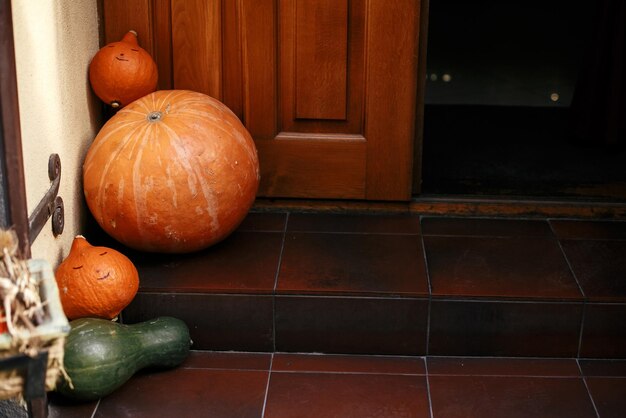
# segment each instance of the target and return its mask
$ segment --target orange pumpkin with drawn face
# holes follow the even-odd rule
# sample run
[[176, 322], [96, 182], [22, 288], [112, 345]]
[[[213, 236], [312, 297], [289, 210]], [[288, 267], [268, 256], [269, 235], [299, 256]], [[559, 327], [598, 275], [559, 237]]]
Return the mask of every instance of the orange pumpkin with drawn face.
[[77, 236], [74, 240], [69, 254], [59, 266], [55, 274], [61, 301], [65, 314], [70, 319], [85, 317], [97, 317], [113, 319], [131, 302], [137, 292], [139, 284], [138, 272], [133, 264], [127, 257], [115, 250], [105, 247], [95, 247], [89, 244], [83, 236]]
[[101, 100], [115, 108], [123, 107], [135, 100], [155, 91], [157, 87], [158, 73], [156, 64], [148, 52], [139, 46], [137, 40], [137, 32], [129, 31], [120, 41], [111, 43], [100, 49], [93, 58], [89, 66], [89, 77], [91, 85], [95, 93]]

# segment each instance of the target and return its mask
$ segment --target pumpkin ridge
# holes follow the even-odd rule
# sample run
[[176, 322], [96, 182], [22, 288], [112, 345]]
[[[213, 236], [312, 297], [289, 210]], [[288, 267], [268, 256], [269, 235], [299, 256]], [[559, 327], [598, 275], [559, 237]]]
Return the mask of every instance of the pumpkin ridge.
[[[136, 106], [141, 108], [146, 112], [150, 112], [150, 109], [148, 105], [142, 100], [138, 100], [132, 103], [134, 108], [135, 105]], [[127, 109], [126, 107], [119, 112], [117, 113], [127, 113], [132, 111], [135, 109]], [[143, 116], [145, 116], [142, 112], [138, 112]]]
[[[146, 192], [142, 193], [143, 189], [140, 169], [143, 153], [143, 149], [147, 141], [148, 135], [142, 136], [140, 144], [134, 143], [137, 148], [137, 153], [134, 158], [133, 171], [133, 178], [132, 187], [134, 200], [135, 210], [136, 230], [141, 241], [146, 242], [145, 238], [144, 229], [140, 220], [140, 213], [146, 213], [147, 209], [146, 198]], [[149, 129], [153, 124], [148, 124]]]
[[[201, 118], [206, 115], [208, 120], [215, 121], [219, 120], [227, 125], [230, 130], [220, 124], [215, 126], [215, 128], [227, 134], [232, 132], [232, 124], [227, 119], [223, 118], [219, 119], [209, 113], [209, 112], [197, 110], [187, 110], [178, 112], [174, 115], [171, 115], [172, 118], [180, 118], [188, 116]], [[239, 144], [244, 147], [249, 154], [250, 155], [254, 154], [256, 159], [256, 152], [251, 153], [252, 147], [250, 147], [245, 137], [241, 134], [237, 132], [233, 137]], [[237, 115], [232, 115], [235, 117]]]
[[[180, 142], [180, 147], [187, 155], [180, 156], [179, 152], [179, 148], [174, 145], [174, 149], [181, 160], [185, 162], [188, 168], [190, 168], [200, 185], [201, 190], [207, 205], [206, 210], [211, 219], [210, 223], [212, 231], [216, 231], [220, 229], [219, 220], [215, 211], [216, 203], [215, 196], [212, 189], [201, 173], [199, 173], [195, 167], [190, 165], [186, 157], [190, 154], [187, 150], [184, 143], [176, 132], [175, 132], [168, 126], [164, 124], [163, 127], [170, 131], [172, 137], [175, 141]], [[185, 171], [189, 172], [187, 167]]]
[[141, 112], [136, 110], [130, 109], [126, 109], [125, 107], [124, 112], [125, 113], [141, 116], [139, 117], [145, 117], [145, 112]]
[[185, 110], [181, 110], [170, 116], [176, 118], [180, 118], [186, 116], [190, 116], [202, 118], [205, 118], [212, 121], [216, 121], [221, 120], [209, 112], [200, 110], [194, 110], [189, 109]]
[[127, 128], [134, 124], [139, 125], [139, 121], [135, 120], [129, 122], [119, 123], [120, 126], [110, 125], [115, 127], [103, 137], [98, 138], [98, 140], [93, 142], [84, 162], [84, 170], [89, 170], [91, 167], [92, 161], [97, 152], [99, 148], [108, 143], [112, 136], [116, 134], [120, 130]]
[[[159, 148], [155, 151], [158, 159], [158, 163], [160, 168], [164, 174], [160, 177], [164, 180], [165, 187], [169, 190], [172, 200], [172, 205], [174, 209], [178, 209], [178, 195], [177, 191], [176, 184], [172, 179], [171, 161], [167, 161], [165, 166], [161, 158], [161, 155], [163, 151], [163, 141], [156, 141], [154, 146]], [[162, 131], [166, 131], [163, 124], [153, 124], [154, 128], [157, 132], [155, 132], [155, 136], [159, 138], [163, 137], [163, 134], [159, 133]]]
[[[182, 143], [177, 133], [168, 126], [164, 124], [163, 126], [163, 130], [167, 131], [169, 135], [168, 137], [170, 146], [178, 158], [177, 161], [187, 174], [187, 183], [191, 194], [194, 196], [197, 194], [197, 190], [195, 184], [196, 183], [195, 178], [196, 174], [193, 171], [188, 161], [188, 153], [184, 146], [175, 144], [174, 141], [180, 142]], [[181, 155], [179, 147], [182, 147], [184, 155]]]
[[159, 103], [155, 95], [153, 98], [153, 105], [158, 109], [163, 109], [167, 102], [171, 102], [172, 101], [178, 97], [187, 93], [189, 91], [185, 90], [170, 90], [167, 95], [163, 97]]
[[119, 156], [129, 144], [134, 145], [135, 141], [131, 140], [137, 135], [140, 135], [136, 131], [146, 131], [146, 125], [140, 126], [136, 129], [132, 130], [127, 134], [123, 138], [115, 151], [109, 154], [109, 158], [102, 171], [102, 176], [98, 188], [99, 212], [101, 216], [104, 212], [104, 208], [106, 201], [104, 197], [105, 188], [104, 185], [110, 170], [112, 164]]

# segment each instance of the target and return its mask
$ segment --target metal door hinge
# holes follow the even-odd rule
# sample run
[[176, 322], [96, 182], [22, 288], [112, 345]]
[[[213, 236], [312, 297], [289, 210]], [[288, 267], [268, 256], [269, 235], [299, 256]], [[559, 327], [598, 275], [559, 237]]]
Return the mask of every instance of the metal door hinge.
[[61, 175], [61, 162], [58, 154], [51, 154], [49, 158], [48, 167], [48, 175], [51, 182], [51, 186], [28, 219], [29, 223], [29, 241], [32, 244], [50, 217], [52, 217], [52, 230], [55, 237], [62, 233], [64, 228], [64, 210], [63, 201], [61, 197], [57, 195], [59, 190]]

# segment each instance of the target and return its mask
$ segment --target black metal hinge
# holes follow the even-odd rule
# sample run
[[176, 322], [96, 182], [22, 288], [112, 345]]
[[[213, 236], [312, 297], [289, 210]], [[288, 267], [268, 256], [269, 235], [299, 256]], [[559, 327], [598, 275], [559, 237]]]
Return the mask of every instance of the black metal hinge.
[[62, 233], [64, 228], [64, 211], [63, 200], [58, 194], [61, 176], [61, 162], [58, 154], [51, 154], [48, 163], [48, 176], [52, 183], [49, 189], [32, 213], [29, 217], [29, 241], [32, 244], [50, 217], [52, 217], [52, 230], [55, 237]]

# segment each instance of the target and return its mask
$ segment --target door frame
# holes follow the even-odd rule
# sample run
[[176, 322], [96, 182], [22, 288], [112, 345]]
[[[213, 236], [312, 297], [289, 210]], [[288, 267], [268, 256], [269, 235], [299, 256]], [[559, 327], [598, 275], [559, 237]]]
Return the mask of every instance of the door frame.
[[18, 235], [20, 255], [25, 258], [30, 258], [31, 252], [29, 237], [29, 229], [21, 134], [18, 97], [11, 3], [11, 0], [0, 0], [0, 165], [2, 182], [1, 187], [4, 199], [2, 203], [5, 205], [6, 227], [12, 227]]

